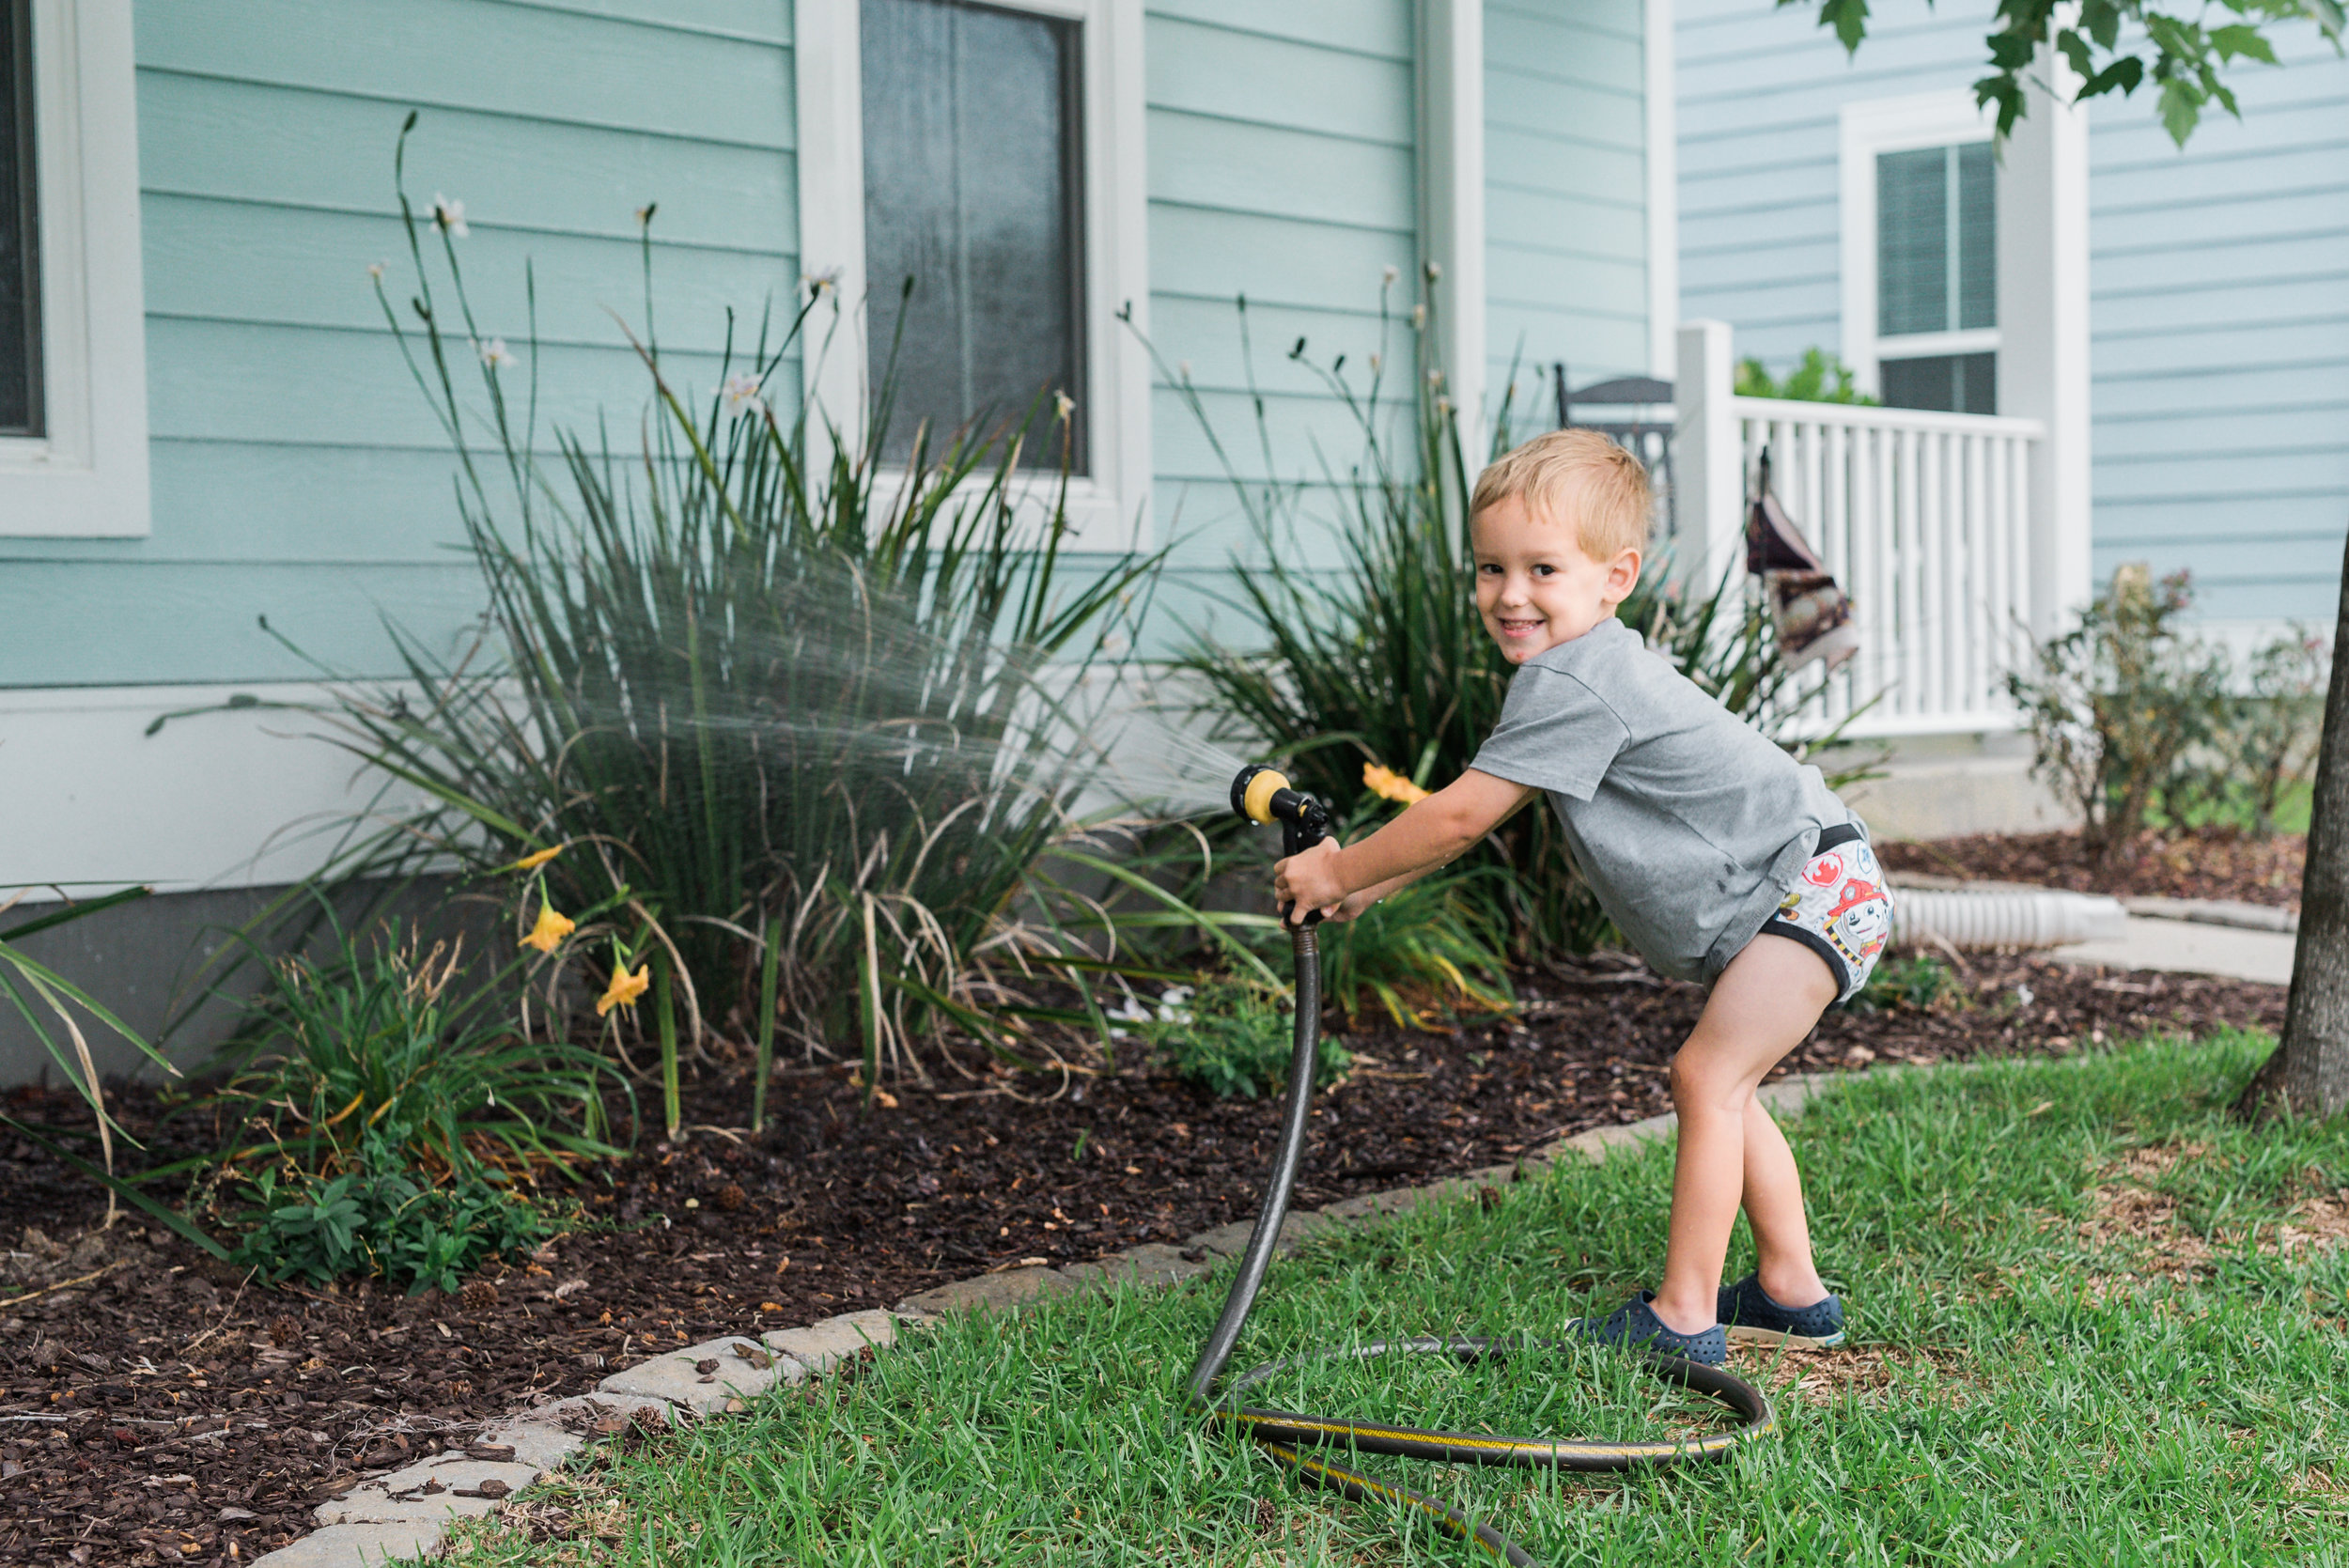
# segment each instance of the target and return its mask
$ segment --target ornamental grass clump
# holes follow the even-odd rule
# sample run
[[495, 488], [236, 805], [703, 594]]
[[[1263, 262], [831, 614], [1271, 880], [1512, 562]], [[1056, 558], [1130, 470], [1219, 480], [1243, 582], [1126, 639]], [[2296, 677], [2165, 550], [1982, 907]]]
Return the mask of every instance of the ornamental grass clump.
[[[677, 1063], [722, 1033], [757, 1043], [760, 1091], [776, 1031], [810, 1056], [862, 1055], [866, 1084], [926, 1069], [919, 1042], [950, 1024], [1018, 1061], [1030, 1059], [1028, 1008], [1048, 980], [1071, 987], [1102, 1034], [1085, 968], [1113, 959], [1117, 932], [1058, 876], [1091, 863], [1115, 826], [1079, 820], [1074, 801], [1095, 769], [1089, 722], [1112, 689], [1158, 559], [1126, 551], [1067, 567], [1070, 405], [1040, 398], [999, 435], [920, 427], [905, 461], [882, 460], [894, 411], [890, 380], [845, 427], [790, 389], [831, 347], [837, 291], [816, 282], [787, 321], [763, 318], [745, 353], [729, 329], [716, 390], [694, 403], [655, 339], [633, 336], [650, 398], [640, 439], [624, 451], [603, 431], [537, 430], [536, 349], [471, 351], [481, 341], [444, 206], [419, 219], [402, 196], [417, 285], [403, 312], [376, 280], [387, 319], [457, 453], [464, 538], [488, 591], [487, 632], [454, 660], [402, 636], [399, 682], [345, 682], [338, 716], [349, 747], [423, 802], [337, 866], [339, 875], [397, 875], [453, 865], [474, 876], [565, 846], [543, 868], [548, 909], [605, 911], [588, 976], [600, 1027], [612, 1044], [658, 1039], [668, 1128], [678, 1126]], [[644, 246], [649, 319], [651, 209]]]
[[[1412, 762], [1420, 779], [1444, 784], [1465, 769], [1498, 722], [1512, 673], [1477, 612], [1469, 527], [1473, 483], [1426, 306], [1408, 316], [1409, 386], [1399, 391], [1390, 379], [1396, 320], [1381, 289], [1381, 348], [1360, 379], [1346, 370], [1346, 355], [1320, 364], [1300, 338], [1287, 355], [1345, 409], [1360, 437], [1360, 452], [1341, 470], [1323, 458], [1318, 480], [1280, 479], [1247, 342], [1246, 301], [1239, 302], [1243, 352], [1267, 478], [1243, 477], [1186, 371], [1159, 366], [1206, 434], [1251, 526], [1252, 557], [1235, 561], [1236, 601], [1253, 635], [1238, 644], [1198, 635], [1176, 663], [1204, 689], [1212, 735], [1280, 756], [1294, 782], [1347, 814], [1363, 796], [1362, 768]], [[1792, 747], [1791, 722], [1812, 698], [1782, 658], [1766, 611], [1745, 590], [1742, 562], [1717, 585], [1676, 579], [1669, 550], [1658, 548], [1619, 617], [1733, 712]], [[1595, 901], [1572, 874], [1562, 833], [1549, 810], [1520, 811], [1459, 864], [1481, 873], [1449, 884], [1524, 956], [1589, 950], [1610, 931]], [[1507, 400], [1495, 418], [1494, 456], [1514, 443]]]

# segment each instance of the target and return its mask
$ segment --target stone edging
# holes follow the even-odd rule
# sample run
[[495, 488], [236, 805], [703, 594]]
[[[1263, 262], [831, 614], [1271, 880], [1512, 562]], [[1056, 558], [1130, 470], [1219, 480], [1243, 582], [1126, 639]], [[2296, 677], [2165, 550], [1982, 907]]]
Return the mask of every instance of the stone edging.
[[[910, 1296], [891, 1311], [860, 1311], [797, 1328], [723, 1338], [661, 1354], [604, 1377], [596, 1391], [537, 1406], [492, 1424], [462, 1452], [448, 1452], [371, 1479], [315, 1510], [319, 1530], [255, 1560], [251, 1568], [348, 1568], [437, 1554], [451, 1520], [497, 1513], [508, 1498], [550, 1474], [595, 1436], [617, 1433], [634, 1421], [680, 1422], [735, 1412], [779, 1384], [797, 1384], [848, 1357], [894, 1344], [899, 1323], [918, 1325], [954, 1312], [1012, 1309], [1045, 1297], [1121, 1283], [1165, 1287], [1200, 1276], [1244, 1249], [1253, 1225], [1250, 1219], [1202, 1232], [1178, 1246], [1149, 1244], [1091, 1263], [1014, 1267], [954, 1281]], [[1614, 1151], [1671, 1133], [1677, 1118], [1670, 1112], [1635, 1123], [1597, 1128], [1543, 1146], [1511, 1164], [1483, 1168], [1428, 1185], [1344, 1200], [1317, 1211], [1292, 1214], [1283, 1228], [1283, 1250], [1328, 1226], [1349, 1224], [1517, 1179], [1524, 1172], [1578, 1155], [1596, 1164]], [[1809, 1074], [1763, 1085], [1759, 1097], [1775, 1112], [1794, 1114], [1830, 1079], [1853, 1075]]]

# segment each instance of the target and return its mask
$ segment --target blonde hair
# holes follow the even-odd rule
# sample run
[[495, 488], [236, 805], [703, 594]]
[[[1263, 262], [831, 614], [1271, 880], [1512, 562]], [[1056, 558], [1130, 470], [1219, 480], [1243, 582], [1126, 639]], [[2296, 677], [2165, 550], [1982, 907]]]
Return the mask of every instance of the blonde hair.
[[1481, 472], [1473, 489], [1470, 513], [1479, 513], [1512, 497], [1521, 497], [1532, 513], [1545, 520], [1563, 520], [1571, 511], [1579, 549], [1594, 561], [1610, 561], [1624, 550], [1645, 550], [1652, 505], [1649, 475], [1635, 455], [1599, 431], [1572, 427], [1543, 434], [1509, 452]]

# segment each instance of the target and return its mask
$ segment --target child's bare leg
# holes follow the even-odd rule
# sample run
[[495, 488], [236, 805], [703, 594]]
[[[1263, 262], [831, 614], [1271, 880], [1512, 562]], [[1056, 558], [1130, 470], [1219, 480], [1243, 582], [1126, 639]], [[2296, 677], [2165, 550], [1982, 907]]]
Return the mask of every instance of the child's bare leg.
[[[1671, 1063], [1671, 1086], [1679, 1126], [1672, 1203], [1664, 1276], [1651, 1309], [1665, 1326], [1682, 1333], [1701, 1332], [1716, 1321], [1717, 1296], [1735, 1218], [1747, 1187], [1747, 1114], [1762, 1077], [1806, 1036], [1836, 992], [1835, 979], [1821, 956], [1791, 939], [1764, 934], [1756, 937], [1723, 970], [1692, 1033]], [[1766, 1198], [1774, 1220], [1783, 1219], [1783, 1198]], [[1798, 1183], [1792, 1201], [1799, 1213]]]
[[1758, 1274], [1762, 1288], [1774, 1300], [1788, 1307], [1803, 1307], [1820, 1301], [1829, 1293], [1814, 1269], [1799, 1176], [1790, 1147], [1758, 1097], [1750, 1100], [1744, 1122], [1745, 1149], [1743, 1206], [1756, 1237]]

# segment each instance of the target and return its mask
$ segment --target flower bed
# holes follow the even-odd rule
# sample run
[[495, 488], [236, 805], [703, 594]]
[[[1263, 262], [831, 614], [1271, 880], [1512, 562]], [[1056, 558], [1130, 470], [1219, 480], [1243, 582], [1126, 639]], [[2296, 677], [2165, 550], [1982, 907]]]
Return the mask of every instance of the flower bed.
[[[312, 1508], [363, 1473], [408, 1461], [520, 1405], [590, 1389], [610, 1367], [722, 1333], [805, 1323], [1033, 1255], [1066, 1263], [1248, 1217], [1274, 1136], [1278, 1099], [1209, 1101], [1165, 1075], [1139, 1067], [1060, 1085], [997, 1076], [895, 1094], [897, 1106], [863, 1117], [848, 1079], [833, 1072], [789, 1079], [763, 1140], [698, 1130], [673, 1151], [646, 1142], [614, 1170], [608, 1201], [591, 1205], [617, 1228], [561, 1238], [521, 1266], [492, 1266], [456, 1296], [266, 1290], [133, 1222], [50, 1254], [14, 1256], [9, 1292], [67, 1284], [15, 1306], [0, 1299], [0, 1416], [39, 1417], [0, 1426], [0, 1562], [244, 1561], [309, 1529]], [[1522, 1028], [1495, 1023], [1454, 1034], [1357, 1032], [1355, 1073], [1320, 1106], [1299, 1197], [1314, 1204], [1493, 1164], [1547, 1139], [1664, 1110], [1663, 1064], [1697, 1014], [1698, 991], [1628, 967], [1595, 967], [1580, 983], [1521, 976]], [[1785, 1070], [2055, 1051], [2157, 1030], [2280, 1024], [2281, 988], [2172, 975], [2107, 975], [2016, 957], [1974, 960], [1959, 999], [1831, 1016]], [[0, 1234], [16, 1242], [30, 1226], [68, 1238], [103, 1212], [94, 1188], [23, 1142], [0, 1139]], [[687, 1084], [688, 1126], [742, 1122], [741, 1083]], [[73, 1101], [21, 1092], [13, 1111], [28, 1121], [68, 1123]], [[125, 1120], [146, 1137], [153, 1104], [126, 1094]]]

